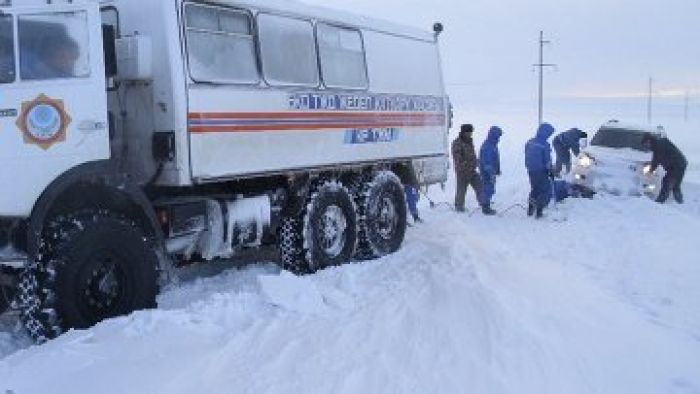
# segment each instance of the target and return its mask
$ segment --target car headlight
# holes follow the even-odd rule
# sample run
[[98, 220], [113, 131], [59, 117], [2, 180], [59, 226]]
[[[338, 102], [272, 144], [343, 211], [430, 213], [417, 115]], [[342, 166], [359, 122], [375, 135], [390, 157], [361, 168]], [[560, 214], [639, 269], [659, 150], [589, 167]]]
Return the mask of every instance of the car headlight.
[[584, 154], [578, 157], [578, 165], [586, 168], [591, 166], [594, 162], [593, 158], [588, 155]]
[[642, 170], [644, 175], [648, 175], [647, 176], [652, 174], [651, 168], [651, 164], [646, 164], [643, 168]]

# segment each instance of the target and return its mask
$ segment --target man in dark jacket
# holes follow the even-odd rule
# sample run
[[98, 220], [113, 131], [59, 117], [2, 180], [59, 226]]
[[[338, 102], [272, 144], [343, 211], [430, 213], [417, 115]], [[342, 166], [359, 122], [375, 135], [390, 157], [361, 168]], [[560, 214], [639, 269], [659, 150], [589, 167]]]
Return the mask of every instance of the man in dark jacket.
[[535, 214], [537, 219], [543, 217], [543, 209], [547, 204], [551, 195], [551, 188], [550, 177], [552, 173], [551, 146], [547, 140], [554, 134], [555, 130], [549, 123], [544, 123], [539, 126], [536, 136], [528, 141], [525, 147], [525, 165], [527, 169], [531, 186], [531, 190], [528, 203], [528, 216]]
[[501, 175], [500, 164], [500, 157], [498, 147], [499, 140], [503, 133], [499, 127], [493, 125], [489, 131], [486, 139], [483, 143], [480, 149], [479, 160], [479, 167], [482, 183], [482, 199], [481, 197], [482, 212], [486, 215], [495, 215], [496, 211], [491, 208], [491, 200], [495, 192], [496, 177]]
[[651, 166], [649, 171], [652, 173], [657, 169], [659, 165], [663, 167], [666, 172], [662, 182], [662, 187], [656, 201], [663, 204], [668, 198], [672, 189], [674, 198], [679, 204], [683, 204], [683, 198], [681, 186], [687, 166], [687, 160], [680, 150], [666, 137], [658, 137], [648, 132], [643, 138], [642, 143], [645, 147], [653, 152]]
[[566, 167], [566, 173], [571, 172], [571, 152], [574, 156], [578, 156], [580, 152], [580, 140], [587, 137], [588, 134], [576, 128], [573, 128], [557, 135], [552, 141], [552, 145], [556, 154], [556, 161], [554, 169], [555, 175], [560, 175], [563, 168]]
[[473, 128], [472, 124], [465, 124], [461, 126], [459, 137], [454, 140], [451, 148], [457, 183], [455, 201], [455, 208], [457, 212], [465, 212], [465, 198], [468, 186], [471, 185], [476, 194], [477, 200], [481, 199], [481, 180], [476, 168], [477, 164], [477, 158], [472, 138]]

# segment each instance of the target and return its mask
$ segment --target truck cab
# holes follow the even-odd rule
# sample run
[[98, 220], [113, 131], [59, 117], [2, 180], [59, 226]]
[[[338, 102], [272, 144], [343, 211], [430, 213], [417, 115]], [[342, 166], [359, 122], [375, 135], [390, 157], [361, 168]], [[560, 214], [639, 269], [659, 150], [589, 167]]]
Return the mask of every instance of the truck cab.
[[97, 3], [57, 3], [47, 7], [46, 2], [22, 1], [8, 7], [0, 7], [0, 129], [0, 183], [7, 192], [0, 193], [0, 217], [28, 217], [42, 192], [62, 174], [84, 163], [110, 159], [107, 100], [100, 11]]

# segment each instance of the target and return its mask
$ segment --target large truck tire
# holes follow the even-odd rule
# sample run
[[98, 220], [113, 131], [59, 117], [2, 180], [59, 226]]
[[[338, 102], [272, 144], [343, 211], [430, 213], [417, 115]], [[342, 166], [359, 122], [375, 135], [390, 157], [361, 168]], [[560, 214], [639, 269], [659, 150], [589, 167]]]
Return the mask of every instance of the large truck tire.
[[298, 275], [309, 274], [330, 266], [336, 266], [349, 262], [354, 256], [357, 240], [357, 218], [356, 207], [352, 195], [343, 184], [335, 180], [325, 180], [320, 182], [314, 187], [302, 212], [298, 217], [283, 217], [279, 235], [280, 260], [283, 268]]
[[303, 249], [303, 224], [301, 219], [294, 217], [283, 217], [279, 232], [279, 245], [280, 261], [283, 268], [297, 275], [301, 275], [310, 273], [310, 268], [308, 262], [306, 261]]
[[403, 187], [399, 178], [392, 171], [381, 171], [362, 183], [360, 190], [356, 194], [359, 220], [357, 258], [362, 259], [368, 259], [380, 257], [396, 252], [402, 245], [406, 231], [407, 221], [407, 209]]
[[49, 340], [72, 328], [88, 328], [105, 319], [128, 314], [134, 311], [155, 307], [158, 288], [158, 258], [155, 250], [142, 232], [132, 222], [102, 213], [86, 213], [53, 221], [47, 228], [43, 256], [21, 273], [18, 289], [18, 304], [20, 308], [20, 318], [30, 335], [38, 342]]
[[303, 246], [305, 257], [311, 271], [315, 271], [327, 267], [340, 265], [348, 262], [354, 257], [357, 241], [357, 211], [352, 195], [343, 184], [335, 180], [328, 180], [320, 183], [312, 193], [305, 212], [303, 234]]

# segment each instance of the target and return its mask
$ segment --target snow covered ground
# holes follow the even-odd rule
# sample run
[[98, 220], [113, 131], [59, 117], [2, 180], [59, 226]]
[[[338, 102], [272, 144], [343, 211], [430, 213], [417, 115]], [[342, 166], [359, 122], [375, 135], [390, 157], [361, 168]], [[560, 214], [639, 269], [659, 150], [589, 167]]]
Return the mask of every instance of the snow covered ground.
[[[108, 321], [86, 331], [73, 331], [43, 346], [31, 346], [11, 314], [0, 317], [0, 392], [25, 393], [446, 393], [700, 393], [700, 191], [700, 124], [668, 121], [668, 133], [685, 150], [692, 164], [685, 185], [687, 204], [661, 206], [643, 198], [600, 196], [593, 200], [569, 200], [549, 212], [549, 219], [535, 223], [513, 204], [524, 202], [529, 187], [522, 165], [522, 144], [534, 130], [530, 120], [505, 110], [490, 112], [472, 108], [459, 112], [456, 122], [471, 120], [482, 134], [491, 123], [500, 123], [505, 131], [501, 150], [504, 174], [497, 187], [496, 207], [504, 211], [498, 218], [452, 213], [444, 203], [431, 210], [425, 199], [420, 204], [425, 223], [409, 229], [405, 246], [397, 254], [375, 261], [329, 269], [306, 278], [279, 271], [267, 256], [242, 269], [222, 264], [182, 270], [180, 284], [170, 286], [159, 298], [159, 309]], [[609, 118], [587, 118], [572, 112], [554, 121], [556, 127], [593, 127]], [[451, 181], [444, 192], [434, 187], [429, 197], [438, 202], [451, 201], [454, 187]], [[469, 208], [476, 205], [470, 190]]]

